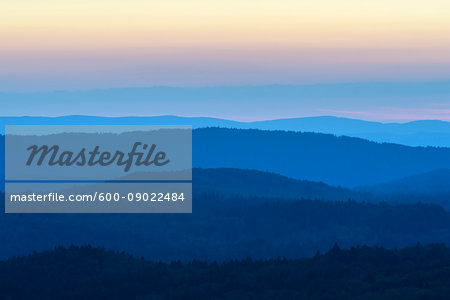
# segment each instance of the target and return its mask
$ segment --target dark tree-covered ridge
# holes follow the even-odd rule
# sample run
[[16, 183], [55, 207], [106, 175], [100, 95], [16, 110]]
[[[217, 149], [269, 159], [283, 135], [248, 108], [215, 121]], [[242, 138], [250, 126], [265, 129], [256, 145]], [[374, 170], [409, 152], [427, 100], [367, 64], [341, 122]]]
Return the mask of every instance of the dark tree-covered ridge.
[[[166, 262], [173, 260], [189, 261], [195, 259], [206, 261], [225, 261], [249, 256], [255, 258], [273, 258], [279, 256], [291, 258], [310, 257], [318, 250], [326, 251], [336, 243], [346, 248], [356, 245], [382, 246], [390, 249], [415, 245], [418, 241], [423, 244], [436, 243], [444, 243], [450, 246], [450, 213], [439, 206], [423, 204], [403, 205], [391, 205], [384, 203], [360, 203], [353, 201], [333, 201], [253, 197], [224, 197], [217, 194], [205, 194], [196, 196], [192, 214], [0, 214], [0, 260], [13, 256], [27, 254], [35, 250], [41, 251], [59, 245], [67, 246], [88, 244], [126, 252], [153, 260], [162, 260]], [[0, 200], [3, 204], [3, 195]]]
[[150, 261], [134, 257], [124, 253], [118, 253], [88, 246], [79, 247], [73, 246], [67, 248], [57, 247], [52, 250], [20, 257], [16, 257], [0, 263], [0, 288], [4, 299], [40, 298], [51, 299], [77, 299], [81, 298], [104, 299], [302, 299], [447, 299], [450, 292], [450, 248], [440, 244], [424, 246], [419, 245], [401, 250], [388, 250], [376, 247], [359, 247], [343, 250], [336, 245], [324, 255], [318, 253], [314, 258], [292, 260], [282, 258], [267, 260], [254, 260], [250, 258], [219, 263], [215, 262], [208, 263], [199, 261], [163, 263]]

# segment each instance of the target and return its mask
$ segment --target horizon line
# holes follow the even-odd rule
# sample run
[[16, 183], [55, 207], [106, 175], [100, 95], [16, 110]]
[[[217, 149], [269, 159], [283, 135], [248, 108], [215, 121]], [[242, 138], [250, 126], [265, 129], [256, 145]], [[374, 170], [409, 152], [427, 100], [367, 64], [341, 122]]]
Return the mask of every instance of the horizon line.
[[182, 89], [203, 89], [226, 88], [240, 88], [245, 87], [249, 88], [268, 87], [298, 87], [302, 86], [306, 87], [323, 86], [352, 85], [384, 84], [429, 84], [450, 83], [450, 78], [440, 78], [442, 79], [428, 80], [384, 80], [362, 81], [341, 81], [337, 82], [333, 81], [326, 82], [304, 83], [277, 83], [255, 84], [238, 84], [198, 85], [146, 85], [128, 86], [106, 87], [91, 88], [69, 89], [42, 89], [30, 91], [18, 90], [14, 91], [0, 90], [0, 94], [22, 94], [45, 93], [56, 93], [65, 92], [69, 93], [80, 92], [105, 91], [127, 89], [145, 89], [158, 88], [165, 89], [163, 88]]
[[406, 122], [392, 121], [385, 122], [379, 121], [368, 120], [357, 118], [352, 118], [339, 116], [329, 115], [302, 116], [298, 117], [275, 118], [271, 119], [263, 119], [250, 121], [246, 121], [210, 116], [192, 116], [170, 115], [165, 114], [161, 115], [135, 116], [137, 115], [115, 116], [84, 115], [74, 114], [69, 114], [67, 115], [48, 116], [42, 115], [14, 115], [6, 116], [0, 115], [0, 119], [7, 118], [48, 118], [52, 119], [61, 118], [80, 117], [93, 118], [99, 118], [118, 119], [133, 118], [137, 119], [142, 118], [142, 119], [149, 118], [172, 118], [195, 119], [211, 119], [223, 121], [227, 121], [239, 123], [249, 124], [261, 122], [281, 121], [288, 120], [310, 119], [329, 118], [345, 120], [358, 121], [369, 123], [386, 124], [406, 124], [418, 122], [429, 121], [441, 122], [450, 124], [450, 121], [439, 119], [417, 119], [405, 121]]

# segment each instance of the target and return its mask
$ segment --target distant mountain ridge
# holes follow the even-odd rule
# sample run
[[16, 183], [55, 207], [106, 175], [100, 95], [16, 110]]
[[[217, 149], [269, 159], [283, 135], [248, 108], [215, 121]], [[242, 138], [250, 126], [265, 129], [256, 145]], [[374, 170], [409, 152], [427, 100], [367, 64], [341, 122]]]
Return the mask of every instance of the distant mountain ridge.
[[443, 195], [450, 196], [450, 169], [441, 169], [433, 171], [414, 175], [393, 181], [365, 187], [359, 187], [358, 190], [380, 195], [406, 195], [413, 196], [433, 195], [438, 196]]
[[216, 127], [247, 129], [278, 130], [325, 133], [340, 136], [342, 135], [361, 138], [377, 142], [384, 142], [401, 144], [411, 146], [427, 146], [450, 147], [450, 122], [435, 120], [426, 120], [403, 123], [382, 123], [327, 116], [284, 119], [250, 122], [241, 122], [216, 118], [200, 117], [161, 116], [143, 117], [111, 117], [75, 116], [49, 117], [0, 117], [0, 131], [4, 134], [4, 126], [17, 124], [28, 125], [50, 124], [65, 125], [75, 124], [98, 125], [118, 124], [135, 125], [191, 125], [195, 128]]
[[[420, 147], [411, 147], [402, 145], [385, 143], [381, 144], [357, 138], [345, 137], [338, 137], [328, 134], [248, 129], [206, 128], [201, 128], [193, 130], [193, 168], [226, 168], [249, 169], [280, 174], [291, 178], [325, 183], [331, 185], [351, 188], [364, 185], [373, 185], [400, 179], [412, 175], [429, 172], [444, 168], [450, 169], [450, 148]], [[0, 169], [4, 169], [3, 160], [0, 160]]]
[[354, 187], [362, 185], [371, 185], [398, 179], [416, 174], [428, 172], [443, 168], [450, 168], [450, 148], [412, 147], [394, 144], [381, 144], [357, 138], [345, 137], [337, 137], [332, 135], [312, 133], [215, 128], [202, 128], [193, 131], [193, 161], [194, 167], [203, 168], [231, 168], [252, 169], [281, 174], [292, 178], [320, 182], [337, 186]]
[[232, 168], [203, 169], [193, 168], [193, 193], [215, 193], [227, 196], [280, 198], [291, 199], [298, 199], [302, 198], [309, 199], [325, 199], [329, 201], [346, 201], [350, 199], [357, 200], [369, 200], [368, 196], [361, 193], [344, 188], [331, 186], [320, 182], [314, 182], [303, 180], [298, 180], [277, 174], [258, 171], [256, 170], [247, 170]]

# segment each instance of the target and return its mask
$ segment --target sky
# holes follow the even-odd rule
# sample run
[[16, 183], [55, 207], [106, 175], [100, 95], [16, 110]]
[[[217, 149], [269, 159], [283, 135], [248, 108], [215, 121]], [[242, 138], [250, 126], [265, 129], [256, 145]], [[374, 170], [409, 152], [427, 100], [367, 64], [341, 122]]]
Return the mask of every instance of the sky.
[[154, 87], [102, 89], [96, 90], [16, 93], [0, 93], [1, 116], [23, 115], [40, 116], [82, 115], [119, 117], [122, 116], [149, 116], [172, 115], [191, 117], [211, 117], [241, 121], [252, 121], [313, 116], [336, 116], [383, 122], [405, 122], [422, 119], [436, 119], [450, 121], [450, 80], [441, 82], [347, 83], [301, 85], [230, 86], [212, 87]]
[[[450, 0], [387, 0], [371, 1], [349, 0], [322, 0], [310, 1], [288, 0], [262, 0], [258, 1], [240, 0], [169, 0], [161, 1], [127, 0], [76, 0], [2, 0], [0, 6], [0, 92], [32, 92], [62, 90], [83, 90], [158, 86], [191, 87], [271, 85], [275, 84], [296, 85], [359, 82], [440, 82], [450, 80]], [[401, 119], [406, 113], [415, 118], [442, 118], [446, 111], [433, 107], [425, 113], [420, 112], [427, 104], [425, 95], [423, 102], [405, 112], [390, 112]], [[358, 107], [358, 112], [346, 104], [327, 109], [332, 113], [350, 116], [356, 112], [369, 118], [374, 109], [383, 116], [383, 109], [370, 102], [366, 107]], [[447, 95], [434, 104], [449, 105], [450, 101]], [[391, 107], [396, 107], [394, 100]]]

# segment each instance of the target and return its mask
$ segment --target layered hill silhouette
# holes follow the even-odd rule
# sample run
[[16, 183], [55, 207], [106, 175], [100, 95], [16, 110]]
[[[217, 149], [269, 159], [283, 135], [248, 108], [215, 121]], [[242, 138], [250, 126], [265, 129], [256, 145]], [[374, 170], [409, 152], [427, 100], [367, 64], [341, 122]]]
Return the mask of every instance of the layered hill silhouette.
[[323, 133], [356, 137], [378, 142], [385, 142], [401, 144], [412, 146], [431, 146], [450, 147], [450, 122], [431, 120], [416, 121], [404, 123], [383, 123], [328, 116], [311, 117], [284, 119], [250, 122], [240, 122], [215, 118], [201, 117], [162, 116], [144, 117], [109, 117], [79, 116], [50, 117], [0, 117], [0, 132], [4, 133], [3, 126], [8, 125], [21, 124], [26, 125], [47, 124], [72, 125], [76, 124], [99, 125], [115, 124], [134, 125], [191, 125], [195, 128], [214, 127], [271, 130], [280, 130]]
[[397, 180], [385, 183], [378, 184], [373, 186], [359, 187], [358, 190], [380, 195], [391, 195], [428, 196], [432, 195], [436, 196], [443, 195], [450, 196], [450, 169], [441, 169], [433, 171], [410, 176]]
[[367, 201], [372, 199], [369, 195], [341, 187], [336, 187], [321, 183], [303, 180], [297, 180], [274, 173], [270, 173], [253, 170], [246, 170], [229, 168], [207, 169], [199, 169], [195, 168], [193, 171], [193, 190], [195, 194], [210, 193], [214, 193], [226, 196], [250, 197], [255, 196], [259, 197], [291, 199], [298, 199], [302, 198], [309, 199], [324, 199], [332, 201], [346, 201], [350, 199]]
[[447, 209], [450, 209], [450, 169], [440, 169], [438, 170], [406, 177], [401, 179], [375, 185], [358, 187], [354, 190], [359, 192], [363, 195], [369, 194], [368, 198], [378, 199], [378, 201], [385, 201], [391, 203], [415, 203], [417, 202], [437, 204]]
[[[250, 258], [220, 263], [210, 263], [202, 261], [161, 263], [140, 259], [124, 253], [119, 253], [89, 246], [64, 248], [56, 247], [52, 250], [37, 253], [0, 262], [0, 271], [3, 276], [0, 286], [4, 299], [25, 299], [29, 298], [52, 299], [114, 299], [118, 298], [135, 299], [349, 299], [362, 299], [446, 299], [450, 291], [450, 249], [442, 244], [424, 246], [419, 245], [399, 250], [388, 250], [377, 247], [359, 247], [343, 250], [336, 245], [324, 254], [317, 254], [314, 258], [304, 259], [288, 259], [254, 260]], [[24, 284], [24, 278], [33, 278]]]
[[330, 201], [346, 201], [351, 200], [361, 202], [379, 203], [383, 202], [395, 204], [414, 204], [419, 202], [439, 205], [450, 210], [450, 170], [444, 169], [405, 178], [387, 183], [350, 189], [328, 185], [324, 183], [302, 180], [298, 180], [277, 174], [251, 170], [225, 168], [211, 169], [199, 169], [193, 168], [193, 185], [194, 197], [206, 193], [211, 193], [230, 197], [232, 202], [233, 196], [244, 197], [251, 199], [255, 197], [277, 198], [286, 201], [300, 199], [320, 199]]
[[357, 138], [343, 137], [338, 137], [331, 135], [311, 133], [213, 128], [194, 129], [193, 138], [193, 159], [194, 167], [205, 168], [232, 168], [253, 169], [281, 174], [292, 178], [326, 183], [337, 186], [355, 187], [361, 185], [371, 185], [399, 179], [411, 175], [432, 171], [443, 168], [450, 168], [450, 148], [420, 147], [410, 147], [401, 145], [385, 143], [381, 144]]
[[[274, 258], [284, 256], [291, 258], [311, 257], [318, 251], [326, 251], [337, 242], [343, 247], [350, 247], [354, 245], [375, 245], [391, 248], [415, 245], [418, 242], [425, 243], [445, 243], [450, 246], [450, 213], [437, 205], [412, 204], [392, 205], [385, 203], [360, 203], [353, 201], [332, 201], [255, 197], [222, 196], [218, 194], [195, 195], [192, 214], [0, 214], [0, 260], [16, 255], [27, 254], [35, 250], [43, 250], [59, 245], [81, 245], [87, 243], [119, 251], [126, 251], [134, 255], [144, 256], [149, 259], [166, 261], [177, 260], [188, 261], [194, 259], [209, 261], [249, 257], [258, 258]], [[3, 193], [0, 202], [4, 203]]]
[[[422, 147], [411, 147], [395, 144], [371, 142], [363, 139], [347, 137], [337, 137], [333, 135], [325, 134], [281, 131], [268, 131], [247, 129], [201, 128], [193, 130], [193, 168], [227, 168], [250, 169], [275, 173], [292, 178], [324, 183], [336, 186], [354, 187], [364, 185], [373, 185], [396, 180], [413, 175], [450, 167], [450, 148]], [[4, 171], [4, 163], [1, 159], [0, 168]], [[5, 142], [3, 136], [0, 146]], [[2, 146], [0, 152], [5, 148]]]
[[[277, 201], [289, 201], [301, 199], [336, 201], [351, 201], [376, 203], [385, 202], [395, 204], [412, 204], [419, 203], [436, 204], [448, 209], [450, 208], [450, 189], [448, 185], [448, 170], [440, 170], [420, 175], [413, 176], [387, 183], [370, 186], [363, 186], [352, 189], [329, 185], [321, 182], [294, 179], [278, 174], [253, 170], [230, 168], [217, 168], [207, 169], [193, 168], [192, 173], [194, 198], [206, 195], [216, 195], [220, 197], [227, 197], [231, 203], [235, 198], [241, 201], [259, 199], [277, 199]], [[116, 180], [132, 180], [136, 178], [142, 178], [142, 174], [138, 173], [117, 178]], [[65, 193], [77, 193], [79, 189], [76, 185], [71, 188], [66, 188]], [[96, 191], [96, 186], [90, 186], [90, 191]], [[245, 204], [256, 204], [251, 202]]]

